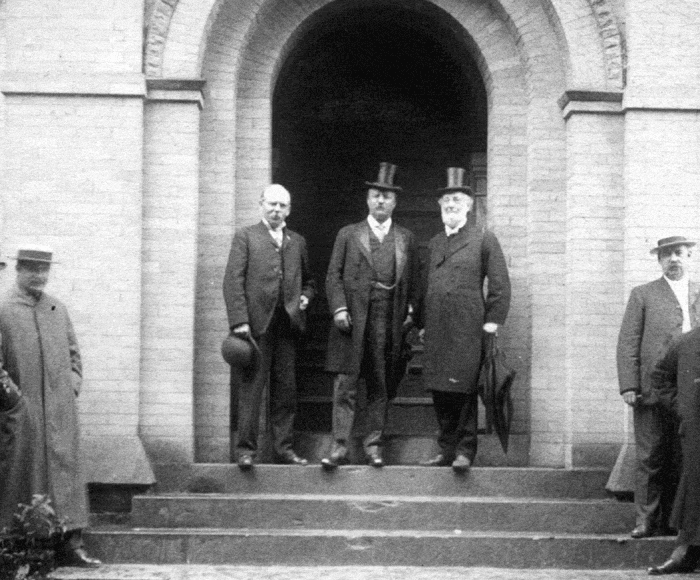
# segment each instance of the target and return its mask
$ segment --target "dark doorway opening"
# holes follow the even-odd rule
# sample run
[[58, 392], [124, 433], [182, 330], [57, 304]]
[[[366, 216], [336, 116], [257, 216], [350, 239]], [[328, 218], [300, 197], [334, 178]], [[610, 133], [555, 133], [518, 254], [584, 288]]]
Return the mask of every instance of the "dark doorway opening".
[[341, 227], [367, 217], [365, 180], [375, 180], [380, 160], [398, 164], [396, 182], [404, 188], [393, 218], [414, 231], [423, 247], [441, 226], [434, 190], [444, 186], [446, 166], [469, 167], [472, 154], [486, 151], [487, 101], [483, 80], [470, 52], [464, 30], [443, 12], [428, 3], [384, 4], [376, 1], [334, 4], [321, 11], [295, 45], [280, 70], [273, 97], [273, 180], [285, 185], [292, 193], [293, 205], [288, 225], [306, 237], [312, 266], [322, 294], [310, 312], [312, 320], [310, 337], [299, 360], [299, 391], [301, 402], [298, 426], [303, 431], [329, 431], [331, 410], [319, 411], [330, 403], [330, 379], [321, 374], [329, 317], [322, 287], [335, 236]]

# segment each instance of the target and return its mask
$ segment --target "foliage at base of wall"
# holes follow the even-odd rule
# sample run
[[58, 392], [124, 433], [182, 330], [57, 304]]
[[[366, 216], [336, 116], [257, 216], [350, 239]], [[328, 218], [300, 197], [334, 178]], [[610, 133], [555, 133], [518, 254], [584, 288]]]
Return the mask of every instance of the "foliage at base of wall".
[[64, 522], [58, 518], [48, 497], [41, 495], [34, 495], [30, 505], [20, 504], [10, 526], [0, 531], [0, 580], [41, 580], [56, 567], [56, 546], [65, 532]]

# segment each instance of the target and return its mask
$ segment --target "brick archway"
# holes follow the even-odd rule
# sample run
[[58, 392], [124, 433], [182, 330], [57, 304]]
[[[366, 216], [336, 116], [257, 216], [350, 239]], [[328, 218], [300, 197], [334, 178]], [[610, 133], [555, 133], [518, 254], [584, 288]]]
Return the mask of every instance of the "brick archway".
[[[524, 460], [536, 464], [561, 465], [564, 460], [564, 434], [572, 417], [561, 412], [570, 393], [556, 390], [549, 365], [531, 363], [543, 353], [555, 359], [565, 360], [564, 323], [559, 315], [566, 301], [565, 290], [541, 264], [563, 254], [566, 246], [566, 149], [566, 129], [556, 100], [570, 87], [582, 86], [606, 89], [621, 87], [621, 45], [603, 41], [600, 26], [604, 3], [596, 0], [568, 3], [564, 12], [556, 11], [548, 1], [503, 0], [499, 2], [437, 0], [429, 5], [452, 26], [458, 28], [482, 75], [489, 103], [488, 172], [490, 226], [499, 234], [509, 258], [516, 296], [505, 342], [520, 371], [515, 431], [533, 438], [522, 450]], [[261, 4], [248, 0], [162, 0], [151, 12], [147, 49], [147, 70], [151, 76], [205, 78], [205, 104], [200, 117], [200, 182], [195, 353], [195, 444], [197, 461], [228, 461], [228, 372], [217, 356], [222, 333], [226, 331], [220, 283], [232, 228], [257, 219], [257, 196], [271, 174], [271, 99], [277, 73], [293, 45], [316, 21], [320, 12], [334, 8], [329, 0], [316, 0], [302, 5], [273, 0]], [[420, 10], [420, 1], [410, 6]]]

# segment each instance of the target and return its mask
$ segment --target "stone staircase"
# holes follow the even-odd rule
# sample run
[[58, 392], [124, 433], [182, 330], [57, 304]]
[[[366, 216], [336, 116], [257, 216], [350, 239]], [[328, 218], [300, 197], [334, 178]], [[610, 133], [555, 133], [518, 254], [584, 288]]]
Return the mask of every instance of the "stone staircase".
[[514, 568], [633, 569], [663, 561], [672, 548], [672, 538], [630, 540], [628, 534], [634, 523], [633, 506], [607, 497], [604, 490], [608, 471], [495, 467], [476, 467], [462, 477], [448, 468], [389, 466], [380, 470], [358, 465], [343, 466], [332, 474], [315, 465], [304, 467], [261, 465], [245, 474], [232, 464], [159, 465], [157, 492], [134, 497], [130, 522], [119, 525], [105, 523], [92, 528], [86, 536], [88, 550], [108, 563], [272, 565], [291, 566], [307, 565], [454, 566]]

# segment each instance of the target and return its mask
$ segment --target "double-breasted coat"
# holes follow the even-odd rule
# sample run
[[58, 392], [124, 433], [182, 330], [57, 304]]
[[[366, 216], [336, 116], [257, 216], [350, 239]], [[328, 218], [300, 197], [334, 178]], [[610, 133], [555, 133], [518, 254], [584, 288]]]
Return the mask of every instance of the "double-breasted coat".
[[13, 383], [21, 390], [22, 398], [14, 408], [0, 414], [0, 528], [9, 525], [18, 503], [30, 503], [33, 494], [48, 494], [59, 518], [64, 518], [69, 530], [87, 526], [87, 492], [80, 457], [78, 414], [76, 400], [82, 383], [82, 366], [77, 340], [66, 308], [60, 301], [45, 293], [37, 300], [16, 287], [0, 307], [0, 363]]
[[657, 364], [650, 377], [650, 384], [661, 404], [676, 414], [680, 420], [680, 434], [682, 453], [682, 468], [680, 481], [676, 493], [670, 525], [679, 530], [679, 542], [686, 544], [700, 545], [700, 328], [696, 328], [674, 341], [666, 353]]
[[[233, 239], [224, 278], [224, 295], [230, 328], [245, 323], [250, 324], [252, 335], [256, 338], [265, 333], [269, 325], [279, 298], [280, 278], [283, 286], [284, 307], [289, 316], [293, 329], [304, 333], [306, 326], [306, 313], [299, 308], [301, 294], [311, 300], [315, 294], [315, 284], [310, 273], [306, 241], [301, 235], [285, 228], [282, 247], [280, 249], [271, 236], [266, 225], [262, 222], [238, 230]], [[284, 265], [282, 269], [280, 257]]]
[[[421, 318], [424, 329], [424, 385], [429, 390], [464, 393], [475, 393], [482, 359], [483, 324], [487, 322], [504, 324], [509, 309], [511, 290], [507, 266], [498, 239], [490, 231], [471, 226], [466, 226], [448, 239], [444, 231], [433, 237], [429, 244], [429, 257], [425, 295]], [[488, 277], [488, 289], [484, 297], [484, 281]]]
[[[373, 274], [370, 241], [370, 227], [368, 221], [364, 221], [346, 226], [340, 230], [336, 238], [326, 277], [326, 291], [331, 315], [343, 308], [348, 308], [352, 321], [351, 333], [343, 333], [332, 324], [328, 341], [326, 371], [347, 374], [359, 373], [365, 346], [365, 330], [372, 286]], [[394, 222], [391, 226], [394, 232], [396, 265], [396, 285], [393, 297], [391, 340], [391, 353], [387, 361], [387, 393], [389, 398], [394, 398], [402, 373], [401, 350], [403, 341], [402, 326], [410, 307], [417, 308], [419, 290], [419, 263], [416, 243], [413, 233]]]

